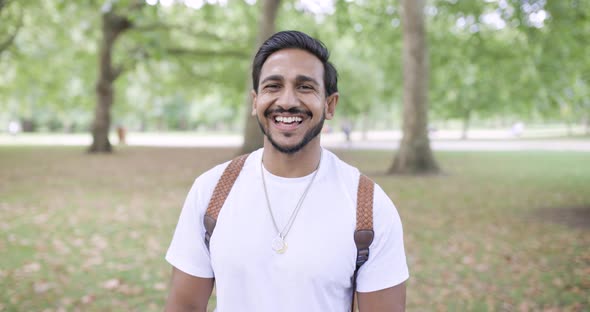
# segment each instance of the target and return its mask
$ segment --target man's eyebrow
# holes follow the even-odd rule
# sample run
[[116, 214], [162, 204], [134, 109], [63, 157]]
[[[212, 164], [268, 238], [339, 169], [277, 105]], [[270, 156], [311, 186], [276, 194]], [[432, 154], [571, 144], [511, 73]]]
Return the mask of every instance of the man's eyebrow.
[[266, 77], [261, 81], [261, 85], [268, 81], [282, 81], [283, 79], [284, 78], [280, 75], [271, 75], [267, 77]]
[[312, 82], [310, 83], [317, 85], [315, 86], [319, 86], [319, 82], [311, 77], [303, 75], [299, 75], [296, 77], [296, 81], [297, 83], [308, 82]]

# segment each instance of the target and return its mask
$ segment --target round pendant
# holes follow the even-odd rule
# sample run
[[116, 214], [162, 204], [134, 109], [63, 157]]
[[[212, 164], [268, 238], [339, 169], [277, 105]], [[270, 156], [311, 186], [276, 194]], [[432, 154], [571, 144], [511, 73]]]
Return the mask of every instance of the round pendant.
[[277, 236], [277, 237], [273, 239], [271, 246], [274, 251], [280, 254], [284, 253], [286, 251], [287, 247], [287, 243], [279, 236]]

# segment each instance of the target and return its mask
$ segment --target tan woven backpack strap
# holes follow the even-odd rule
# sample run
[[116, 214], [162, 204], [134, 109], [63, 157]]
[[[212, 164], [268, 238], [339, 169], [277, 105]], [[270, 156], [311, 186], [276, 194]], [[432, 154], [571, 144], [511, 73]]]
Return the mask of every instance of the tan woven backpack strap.
[[224, 171], [221, 177], [218, 181], [214, 190], [204, 217], [204, 225], [206, 230], [205, 237], [205, 243], [208, 249], [209, 247], [210, 239], [216, 225], [217, 219], [227, 197], [240, 173], [245, 162], [249, 154], [244, 154], [233, 159]]
[[369, 248], [374, 238], [373, 223], [373, 208], [374, 186], [374, 182], [364, 175], [362, 173], [359, 178], [359, 183], [357, 193], [356, 229], [354, 234], [354, 238], [357, 249], [356, 265], [353, 277], [352, 276], [353, 291], [352, 296], [351, 311], [354, 311], [356, 287], [356, 280], [359, 268], [369, 259]]
[[356, 228], [356, 232], [367, 230], [373, 231], [373, 204], [374, 186], [374, 182], [365, 175], [361, 174], [359, 178], [359, 183], [357, 193], [357, 211]]

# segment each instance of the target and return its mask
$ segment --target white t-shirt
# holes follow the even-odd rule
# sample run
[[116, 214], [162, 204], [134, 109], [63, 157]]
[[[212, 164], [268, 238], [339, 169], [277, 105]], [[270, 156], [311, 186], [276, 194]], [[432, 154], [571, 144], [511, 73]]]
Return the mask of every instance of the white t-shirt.
[[[220, 213], [211, 239], [209, 252], [205, 246], [203, 218], [216, 184], [229, 162], [217, 166], [198, 177], [187, 196], [176, 230], [166, 256], [168, 262], [185, 273], [202, 278], [216, 278], [217, 312], [254, 311], [258, 312], [295, 311], [349, 311], [352, 291], [351, 278], [354, 272], [357, 251], [353, 236], [356, 223], [356, 198], [359, 174], [357, 169], [345, 163], [332, 153], [324, 149], [319, 171], [285, 240], [289, 247], [284, 254], [278, 254], [270, 246], [277, 234], [268, 210], [261, 178], [261, 166], [262, 148], [249, 155]], [[369, 292], [384, 289], [400, 284], [409, 277], [404, 249], [402, 227], [398, 213], [392, 202], [379, 186], [375, 184], [373, 225], [375, 234], [368, 261], [360, 268], [357, 280], [357, 292]], [[285, 178], [273, 175], [264, 169], [266, 183], [271, 206], [279, 228], [284, 227], [313, 174], [299, 178]]]

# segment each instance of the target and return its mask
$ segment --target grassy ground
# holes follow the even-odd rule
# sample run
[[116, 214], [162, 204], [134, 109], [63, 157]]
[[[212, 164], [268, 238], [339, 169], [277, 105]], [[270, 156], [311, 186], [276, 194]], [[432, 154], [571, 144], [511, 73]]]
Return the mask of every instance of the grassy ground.
[[[411, 274], [408, 286], [408, 310], [529, 311], [535, 310], [588, 311], [590, 304], [590, 157], [587, 153], [506, 152], [502, 153], [440, 153], [436, 155], [446, 175], [426, 177], [392, 177], [383, 175], [393, 156], [388, 152], [336, 151], [340, 156], [374, 178], [386, 191], [396, 204], [404, 222], [406, 248]], [[0, 147], [0, 311], [82, 310], [87, 311], [161, 311], [165, 299], [170, 267], [163, 259], [185, 195], [197, 175], [213, 165], [232, 157], [235, 151], [230, 149], [190, 149], [122, 148], [112, 155], [86, 155], [80, 147]]]

